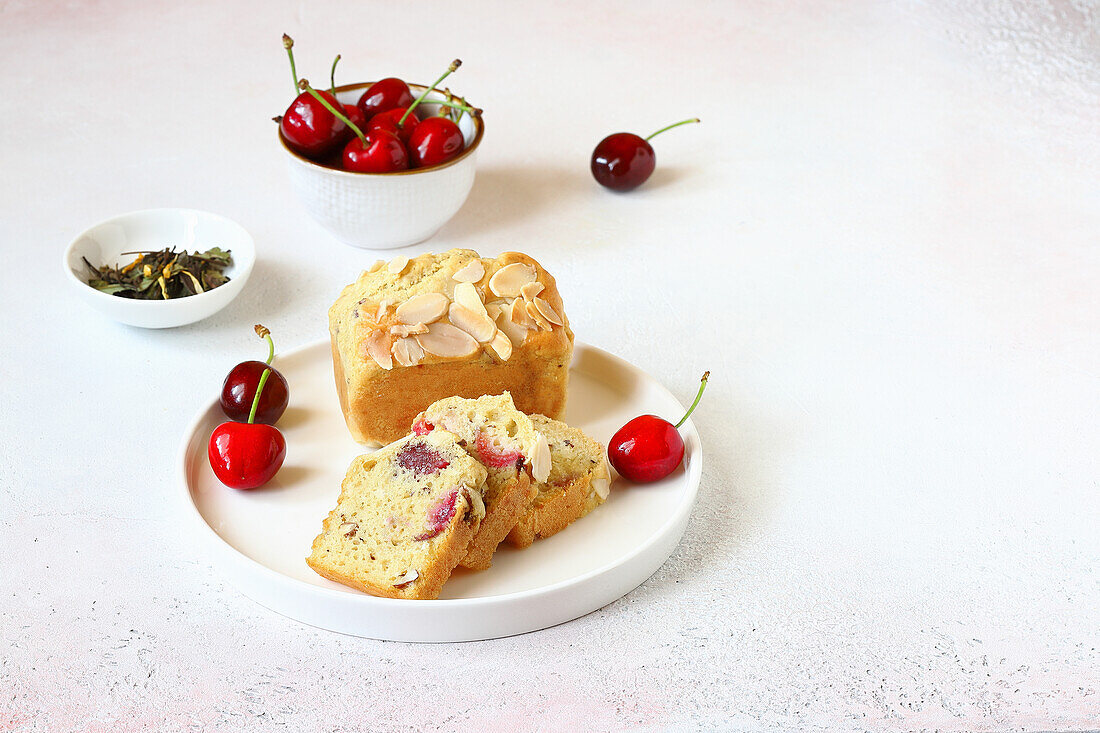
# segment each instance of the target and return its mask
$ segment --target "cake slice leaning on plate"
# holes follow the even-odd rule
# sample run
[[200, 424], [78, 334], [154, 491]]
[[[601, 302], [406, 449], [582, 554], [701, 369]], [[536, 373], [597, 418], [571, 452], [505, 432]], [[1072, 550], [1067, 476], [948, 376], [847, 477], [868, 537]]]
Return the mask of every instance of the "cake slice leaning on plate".
[[612, 477], [603, 446], [580, 430], [539, 414], [529, 416], [532, 424], [548, 441], [551, 457], [551, 466], [548, 478], [536, 484], [536, 495], [530, 507], [519, 520], [507, 536], [508, 543], [521, 548], [529, 546], [536, 539], [548, 537], [564, 529], [572, 522], [586, 515], [605, 501], [609, 493]]
[[547, 480], [551, 475], [549, 447], [545, 437], [536, 430], [530, 418], [516, 408], [509, 393], [470, 399], [451, 397], [437, 401], [417, 416], [412, 427], [413, 433], [430, 434], [440, 428], [456, 435], [469, 454], [489, 469], [484, 497], [486, 516], [466, 555], [459, 564], [471, 569], [481, 570], [489, 567], [496, 548], [530, 507], [535, 497], [534, 482]]
[[354, 458], [345, 476], [337, 504], [324, 521], [306, 563], [324, 577], [377, 596], [407, 599], [435, 599], [453, 570], [465, 556], [485, 516], [486, 469], [466, 452], [454, 435], [441, 429], [424, 436], [410, 435], [374, 453]]

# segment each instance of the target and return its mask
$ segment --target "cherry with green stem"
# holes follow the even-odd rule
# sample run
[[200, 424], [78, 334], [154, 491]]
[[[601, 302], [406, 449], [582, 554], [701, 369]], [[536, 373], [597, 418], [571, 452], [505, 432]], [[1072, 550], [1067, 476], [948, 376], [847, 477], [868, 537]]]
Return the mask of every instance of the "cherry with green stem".
[[616, 432], [608, 443], [608, 458], [618, 473], [634, 483], [646, 483], [656, 481], [668, 475], [678, 467], [682, 461], [685, 450], [684, 442], [678, 431], [699, 404], [710, 375], [708, 370], [702, 377], [699, 389], [693, 402], [679, 422], [674, 425], [656, 415], [642, 415], [631, 420]]
[[[274, 347], [266, 328], [256, 325], [256, 333], [268, 340], [269, 350], [268, 363], [260, 363], [264, 371], [260, 374], [248, 414], [247, 422], [231, 421], [222, 423], [212, 432], [208, 445], [208, 460], [213, 471], [219, 480], [228, 487], [245, 490], [256, 488], [266, 483], [277, 473], [286, 457], [286, 442], [281, 432], [272, 425], [256, 422], [264, 397], [268, 394], [267, 385], [272, 374], [283, 378], [268, 365], [274, 354]], [[273, 387], [278, 381], [270, 381]]]
[[[299, 93], [278, 121], [283, 138], [291, 149], [310, 159], [319, 159], [346, 141], [348, 128], [345, 120], [332, 114], [330, 108], [319, 104], [315, 98], [305, 93]], [[284, 34], [284, 46], [287, 50], [293, 73], [297, 74], [291, 49], [294, 41]], [[335, 103], [340, 104], [327, 92], [321, 92]], [[298, 86], [296, 79], [295, 84], [296, 90]]]
[[340, 112], [316, 90], [309, 86], [308, 80], [302, 79], [299, 83], [300, 88], [312, 96], [332, 113], [342, 119], [355, 134], [356, 138], [348, 142], [343, 150], [342, 159], [343, 167], [348, 171], [373, 173], [387, 173], [406, 169], [408, 165], [408, 155], [404, 145], [397, 136], [387, 130], [368, 130], [366, 133]]
[[[274, 355], [274, 345], [268, 330], [257, 324], [256, 333], [268, 342], [268, 356], [265, 362], [252, 360], [239, 363], [229, 373], [224, 381], [220, 398], [220, 402], [223, 412], [231, 419], [239, 422], [254, 421], [266, 424], [275, 424], [285, 411], [289, 401], [289, 389], [285, 377], [271, 365]], [[263, 400], [255, 399], [261, 391], [261, 386], [266, 384], [268, 389], [262, 390]]]
[[615, 133], [604, 138], [593, 151], [590, 164], [592, 174], [599, 184], [616, 191], [629, 191], [639, 186], [647, 180], [655, 168], [655, 153], [648, 141], [657, 135], [682, 125], [701, 122], [698, 118], [690, 118], [664, 127], [644, 138], [632, 133]]

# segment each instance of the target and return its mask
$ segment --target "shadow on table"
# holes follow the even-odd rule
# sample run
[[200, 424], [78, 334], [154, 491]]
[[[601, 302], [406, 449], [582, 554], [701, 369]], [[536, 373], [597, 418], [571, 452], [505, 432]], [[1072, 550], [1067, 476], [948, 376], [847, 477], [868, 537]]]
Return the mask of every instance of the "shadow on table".
[[565, 207], [568, 201], [585, 193], [594, 183], [585, 168], [538, 168], [517, 164], [513, 166], [498, 166], [478, 170], [473, 188], [464, 206], [444, 228], [442, 234], [449, 238], [458, 239], [475, 236], [538, 214], [551, 207]]

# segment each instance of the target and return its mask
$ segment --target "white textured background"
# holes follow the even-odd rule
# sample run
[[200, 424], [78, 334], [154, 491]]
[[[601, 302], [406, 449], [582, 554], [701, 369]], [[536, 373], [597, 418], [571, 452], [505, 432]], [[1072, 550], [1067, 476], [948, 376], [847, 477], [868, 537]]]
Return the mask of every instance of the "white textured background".
[[[0, 731], [285, 730], [1087, 729], [1100, 727], [1100, 287], [1100, 10], [1095, 2], [561, 3], [219, 3], [215, 2], [39, 3], [0, 1], [0, 446]], [[270, 118], [288, 104], [290, 79], [278, 35], [295, 36], [301, 73], [319, 80], [340, 51], [343, 81], [393, 74], [428, 81], [456, 55], [466, 63], [452, 85], [486, 110], [487, 132], [474, 191], [464, 210], [426, 248], [526, 249], [557, 275], [578, 337], [634, 361], [688, 400], [704, 367], [713, 370], [712, 386], [696, 419], [708, 457], [699, 502], [682, 546], [654, 577], [625, 598], [573, 623], [517, 638], [459, 645], [406, 645], [335, 636], [271, 614], [227, 587], [180, 525], [174, 494], [176, 445], [195, 408], [215, 394], [229, 365], [254, 355], [249, 326], [262, 320], [286, 349], [323, 336], [326, 305], [373, 255], [339, 246], [305, 217], [289, 190]], [[245, 293], [215, 319], [163, 333], [107, 323], [65, 290], [58, 264], [63, 246], [85, 226], [118, 212], [160, 205], [206, 208], [237, 219], [256, 236], [261, 258]], [[624, 197], [598, 190], [586, 170], [591, 146], [613, 130], [647, 131], [695, 114], [705, 123], [657, 138], [658, 171], [646, 187]]]

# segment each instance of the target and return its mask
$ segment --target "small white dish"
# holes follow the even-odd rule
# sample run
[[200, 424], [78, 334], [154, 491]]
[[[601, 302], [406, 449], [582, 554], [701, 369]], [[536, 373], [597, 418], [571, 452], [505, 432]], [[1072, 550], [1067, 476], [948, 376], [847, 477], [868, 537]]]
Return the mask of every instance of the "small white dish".
[[[278, 356], [275, 364], [290, 383], [290, 406], [278, 425], [288, 444], [287, 461], [269, 485], [252, 491], [238, 491], [221, 485], [208, 466], [207, 445], [212, 429], [225, 419], [215, 398], [197, 414], [181, 445], [182, 504], [219, 570], [243, 593], [272, 610], [311, 625], [353, 635], [397, 641], [446, 642], [495, 638], [537, 630], [577, 618], [616, 600], [642, 583], [666, 561], [681, 539], [697, 494], [703, 462], [699, 437], [690, 420], [681, 429], [686, 447], [684, 464], [663, 481], [636, 486], [618, 477], [605, 504], [564, 530], [521, 551], [502, 545], [493, 557], [493, 566], [484, 572], [455, 571], [438, 600], [411, 601], [373, 597], [320, 577], [304, 562], [323, 519], [335, 504], [348, 463], [366, 450], [352, 441], [345, 426], [334, 385], [328, 340]], [[658, 382], [634, 366], [596, 348], [578, 343], [575, 348], [565, 420], [605, 444], [621, 425], [640, 414], [653, 413], [675, 419], [684, 412], [680, 403]]]
[[[116, 321], [144, 328], [171, 328], [196, 322], [221, 310], [238, 295], [251, 274], [256, 258], [255, 244], [248, 232], [236, 222], [208, 212], [187, 209], [164, 208], [138, 211], [114, 217], [93, 226], [77, 237], [66, 249], [63, 259], [64, 270], [76, 293], [90, 305]], [[169, 300], [134, 300], [100, 292], [86, 283], [91, 274], [81, 258], [85, 258], [94, 266], [130, 263], [136, 256], [121, 253], [164, 249], [171, 246], [180, 251], [204, 251], [215, 246], [231, 252], [232, 264], [223, 271], [230, 281], [203, 293]]]
[[[484, 133], [483, 119], [462, 115], [458, 125], [465, 139], [465, 150], [449, 162], [435, 167], [377, 174], [344, 171], [318, 164], [291, 150], [280, 132], [278, 138], [286, 157], [291, 184], [310, 216], [341, 241], [350, 246], [373, 249], [391, 249], [415, 244], [431, 237], [458, 212], [468, 196], [475, 178], [476, 154]], [[342, 104], [354, 104], [371, 82], [336, 87], [337, 97]], [[421, 106], [431, 115], [438, 114], [439, 105], [430, 104], [433, 99], [444, 99], [443, 95], [433, 91]], [[410, 90], [417, 96], [425, 90], [425, 86], [410, 84]]]

